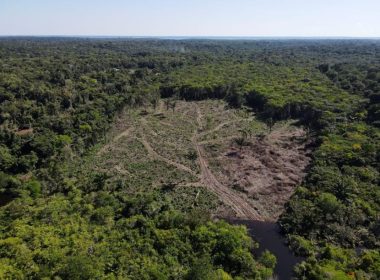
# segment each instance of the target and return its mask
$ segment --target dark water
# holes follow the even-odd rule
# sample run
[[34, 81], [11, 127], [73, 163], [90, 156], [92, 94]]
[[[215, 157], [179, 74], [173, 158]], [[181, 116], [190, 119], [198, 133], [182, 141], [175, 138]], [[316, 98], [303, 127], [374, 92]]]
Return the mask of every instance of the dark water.
[[285, 242], [285, 238], [281, 235], [279, 226], [275, 223], [267, 222], [244, 220], [229, 220], [230, 223], [238, 225], [245, 225], [249, 231], [249, 233], [253, 239], [259, 243], [260, 247], [253, 252], [256, 256], [260, 256], [263, 251], [268, 250], [276, 256], [277, 260], [277, 265], [275, 269], [275, 273], [279, 280], [291, 280], [293, 272], [293, 267], [298, 263], [302, 261], [302, 258], [294, 256], [287, 246]]

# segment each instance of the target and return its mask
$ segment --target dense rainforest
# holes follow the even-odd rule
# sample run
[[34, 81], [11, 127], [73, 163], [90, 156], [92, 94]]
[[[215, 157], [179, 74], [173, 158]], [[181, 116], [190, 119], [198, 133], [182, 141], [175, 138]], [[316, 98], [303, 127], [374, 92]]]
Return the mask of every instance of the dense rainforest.
[[[217, 203], [209, 192], [197, 191], [197, 204], [185, 199], [167, 182], [154, 188], [148, 185], [135, 188], [123, 180], [113, 181], [110, 187], [107, 173], [86, 170], [83, 160], [99, 146], [109, 142], [108, 133], [119, 114], [126, 110], [156, 108], [162, 99], [174, 112], [177, 100], [196, 101], [212, 99], [224, 100], [231, 108], [248, 108], [271, 128], [275, 123], [293, 119], [306, 131], [312, 153], [306, 176], [288, 202], [278, 222], [291, 250], [305, 259], [295, 267], [294, 279], [380, 279], [380, 42], [375, 40], [261, 40], [255, 41], [51, 38], [0, 38], [0, 253], [0, 279], [271, 279], [277, 260], [268, 250], [259, 256], [252, 256], [251, 249], [260, 245], [251, 240], [245, 227], [231, 225], [212, 215]], [[136, 168], [144, 169], [143, 165], [135, 162]]]

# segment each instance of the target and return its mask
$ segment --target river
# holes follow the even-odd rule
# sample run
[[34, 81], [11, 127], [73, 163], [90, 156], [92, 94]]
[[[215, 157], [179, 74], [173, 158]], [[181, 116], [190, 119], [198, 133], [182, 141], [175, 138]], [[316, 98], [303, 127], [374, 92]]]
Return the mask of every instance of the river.
[[280, 226], [276, 223], [270, 222], [266, 222], [247, 220], [229, 220], [230, 223], [237, 225], [245, 225], [247, 228], [251, 237], [260, 244], [259, 248], [253, 250], [254, 256], [260, 256], [263, 251], [268, 250], [276, 256], [277, 260], [277, 264], [275, 269], [275, 273], [278, 280], [291, 280], [293, 273], [293, 269], [296, 264], [301, 262], [303, 259], [294, 255], [290, 250], [286, 244], [284, 236], [280, 232]]

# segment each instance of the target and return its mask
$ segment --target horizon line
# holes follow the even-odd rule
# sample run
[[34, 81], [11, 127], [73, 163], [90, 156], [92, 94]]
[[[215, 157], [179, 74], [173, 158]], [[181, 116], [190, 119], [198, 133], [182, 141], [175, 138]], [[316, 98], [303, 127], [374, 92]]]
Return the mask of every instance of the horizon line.
[[272, 39], [274, 40], [279, 39], [295, 39], [293, 40], [302, 39], [337, 40], [380, 40], [380, 36], [301, 36], [303, 35], [289, 36], [284, 35], [278, 36], [270, 36], [272, 35], [264, 36], [245, 36], [232, 35], [234, 36], [224, 35], [221, 36], [217, 35], [152, 35], [1, 35], [0, 33], [0, 38], [76, 38], [99, 39], [154, 39], [174, 39], [178, 40], [185, 39], [213, 39], [218, 40], [218, 39], [241, 40], [247, 39], [249, 40]]

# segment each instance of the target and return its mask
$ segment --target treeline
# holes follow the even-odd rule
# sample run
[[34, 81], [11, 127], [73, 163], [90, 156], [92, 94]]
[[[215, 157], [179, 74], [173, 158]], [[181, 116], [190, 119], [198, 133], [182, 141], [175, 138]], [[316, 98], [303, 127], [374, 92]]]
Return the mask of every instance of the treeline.
[[360, 104], [364, 99], [350, 94], [336, 87], [313, 67], [306, 66], [302, 67], [296, 65], [284, 66], [249, 62], [241, 63], [231, 61], [227, 63], [215, 64], [210, 64], [186, 67], [170, 73], [161, 80], [160, 92], [162, 97], [178, 98], [188, 100], [200, 100], [213, 98], [226, 100], [230, 105], [236, 107], [249, 106], [261, 113], [263, 117], [278, 120], [293, 118], [301, 119], [304, 123], [321, 128], [328, 122], [344, 119], [349, 115], [354, 115], [362, 109]]

